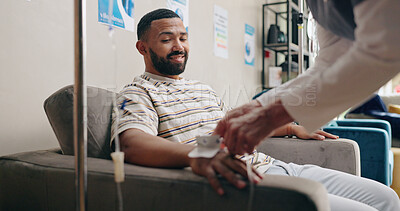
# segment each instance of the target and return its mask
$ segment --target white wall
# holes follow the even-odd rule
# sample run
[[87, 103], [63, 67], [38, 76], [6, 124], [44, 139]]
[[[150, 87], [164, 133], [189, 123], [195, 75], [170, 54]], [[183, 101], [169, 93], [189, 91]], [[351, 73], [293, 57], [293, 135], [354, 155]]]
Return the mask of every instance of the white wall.
[[[18, 152], [58, 147], [58, 143], [45, 114], [43, 108], [43, 102], [47, 97], [60, 88], [73, 83], [73, 1], [61, 0], [56, 1], [34, 0], [1, 0], [0, 5], [0, 25], [1, 29], [0, 48], [0, 155], [10, 154]], [[234, 107], [247, 102], [256, 92], [260, 91], [261, 58], [261, 7], [262, 1], [230, 0], [190, 0], [190, 23], [189, 27], [190, 53], [189, 60], [184, 77], [192, 79], [197, 79], [209, 84], [221, 95], [228, 105]], [[108, 35], [107, 26], [97, 23], [97, 0], [88, 0], [87, 23], [88, 27], [87, 34], [87, 83], [105, 88], [120, 90], [124, 84], [128, 83], [137, 75], [144, 71], [144, 66], [142, 58], [135, 48], [136, 34], [117, 29], [115, 33], [116, 53], [111, 51], [111, 41]], [[213, 53], [213, 13], [214, 3], [228, 10], [229, 14], [229, 59], [215, 57]], [[256, 44], [257, 50], [255, 67], [244, 65], [244, 35], [245, 23], [252, 25], [256, 28]], [[135, 0], [135, 24], [146, 13], [154, 9], [166, 6], [166, 0]]]

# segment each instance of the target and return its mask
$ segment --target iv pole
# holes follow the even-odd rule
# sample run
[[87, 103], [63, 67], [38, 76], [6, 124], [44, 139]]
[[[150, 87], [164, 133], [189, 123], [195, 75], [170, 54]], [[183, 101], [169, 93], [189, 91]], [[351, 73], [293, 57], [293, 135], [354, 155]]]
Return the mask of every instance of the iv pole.
[[74, 67], [75, 71], [74, 80], [73, 116], [74, 138], [75, 169], [75, 176], [76, 210], [84, 211], [87, 210], [87, 100], [86, 77], [86, 0], [74, 0]]
[[304, 31], [303, 24], [303, 16], [304, 4], [303, 0], [299, 0], [299, 5], [300, 9], [297, 22], [298, 28], [298, 43], [299, 47], [298, 60], [298, 65], [299, 71], [298, 73], [299, 75], [303, 73], [303, 52], [303, 29]]

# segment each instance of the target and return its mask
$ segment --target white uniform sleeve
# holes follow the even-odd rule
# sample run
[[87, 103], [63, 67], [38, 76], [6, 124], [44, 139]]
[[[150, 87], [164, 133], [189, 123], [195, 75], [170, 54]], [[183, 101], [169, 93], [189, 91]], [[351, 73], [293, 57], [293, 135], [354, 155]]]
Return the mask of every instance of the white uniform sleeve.
[[326, 45], [321, 43], [321, 51], [314, 66], [304, 74], [279, 88], [269, 92], [258, 98], [259, 102], [265, 106], [280, 99], [290, 115], [310, 132], [315, 130], [348, 108], [362, 101], [396, 75], [400, 70], [400, 44], [398, 40], [400, 36], [400, 2], [396, 0], [367, 0], [354, 7], [355, 21], [357, 25], [355, 32], [355, 41], [351, 42], [325, 31], [325, 41], [322, 34], [318, 34], [320, 42], [328, 41]]

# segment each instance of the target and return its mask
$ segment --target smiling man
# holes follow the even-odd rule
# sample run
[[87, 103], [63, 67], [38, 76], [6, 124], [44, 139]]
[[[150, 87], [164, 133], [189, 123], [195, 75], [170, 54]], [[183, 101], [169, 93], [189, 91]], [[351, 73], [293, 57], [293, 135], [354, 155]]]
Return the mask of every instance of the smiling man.
[[[237, 177], [237, 173], [247, 178], [245, 163], [222, 149], [212, 158], [189, 158], [188, 153], [195, 148], [196, 136], [213, 134], [218, 122], [223, 118], [227, 110], [222, 101], [210, 87], [198, 81], [184, 79], [178, 75], [184, 72], [189, 52], [188, 35], [179, 16], [167, 9], [158, 9], [147, 14], [141, 19], [138, 25], [138, 40], [136, 45], [137, 49], [144, 59], [145, 65], [145, 73], [137, 77], [119, 93], [118, 104], [121, 108], [118, 114], [120, 118], [117, 133], [112, 134], [112, 141], [118, 134], [121, 144], [121, 149], [125, 154], [125, 162], [152, 167], [175, 168], [191, 167], [194, 173], [206, 177], [217, 193], [223, 196], [224, 192], [216, 176], [219, 174], [232, 184], [238, 188], [244, 188], [246, 183]], [[298, 165], [291, 163], [287, 164], [257, 151], [253, 151], [251, 161], [256, 175], [255, 182], [261, 178], [259, 174], [285, 174], [309, 179], [320, 182], [327, 188], [332, 210], [396, 210], [399, 206], [398, 199], [394, 191], [377, 182], [336, 171], [312, 165]], [[292, 135], [305, 139], [311, 139], [338, 138], [321, 130], [308, 135], [302, 126], [288, 124], [273, 132], [275, 136]], [[113, 120], [113, 128], [116, 126]]]
[[[221, 175], [238, 188], [245, 188], [245, 182], [237, 178], [234, 172], [246, 177], [246, 167], [242, 161], [231, 156], [226, 152], [221, 151], [213, 159], [189, 158], [188, 153], [195, 148], [195, 135], [208, 135], [212, 133], [218, 122], [223, 116], [225, 112], [223, 103], [210, 87], [197, 81], [183, 79], [179, 75], [184, 72], [189, 53], [188, 34], [179, 16], [167, 9], [159, 9], [146, 14], [139, 22], [137, 32], [138, 40], [136, 44], [137, 49], [144, 59], [145, 65], [145, 73], [135, 78], [132, 84], [127, 85], [120, 93], [118, 105], [123, 104], [123, 108], [120, 112], [120, 123], [118, 127], [118, 132], [121, 142], [121, 148], [125, 153], [127, 162], [150, 167], [180, 168], [190, 166], [195, 173], [206, 177], [214, 189], [220, 194], [225, 194], [217, 178], [217, 173]], [[118, 134], [112, 134], [114, 138]]]

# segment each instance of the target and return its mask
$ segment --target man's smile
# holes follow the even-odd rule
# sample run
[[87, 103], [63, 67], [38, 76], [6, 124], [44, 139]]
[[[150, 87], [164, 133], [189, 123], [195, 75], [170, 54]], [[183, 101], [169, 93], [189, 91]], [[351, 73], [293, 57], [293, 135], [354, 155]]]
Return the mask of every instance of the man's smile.
[[175, 63], [181, 63], [185, 62], [185, 55], [183, 54], [179, 54], [177, 55], [169, 56], [168, 59]]

